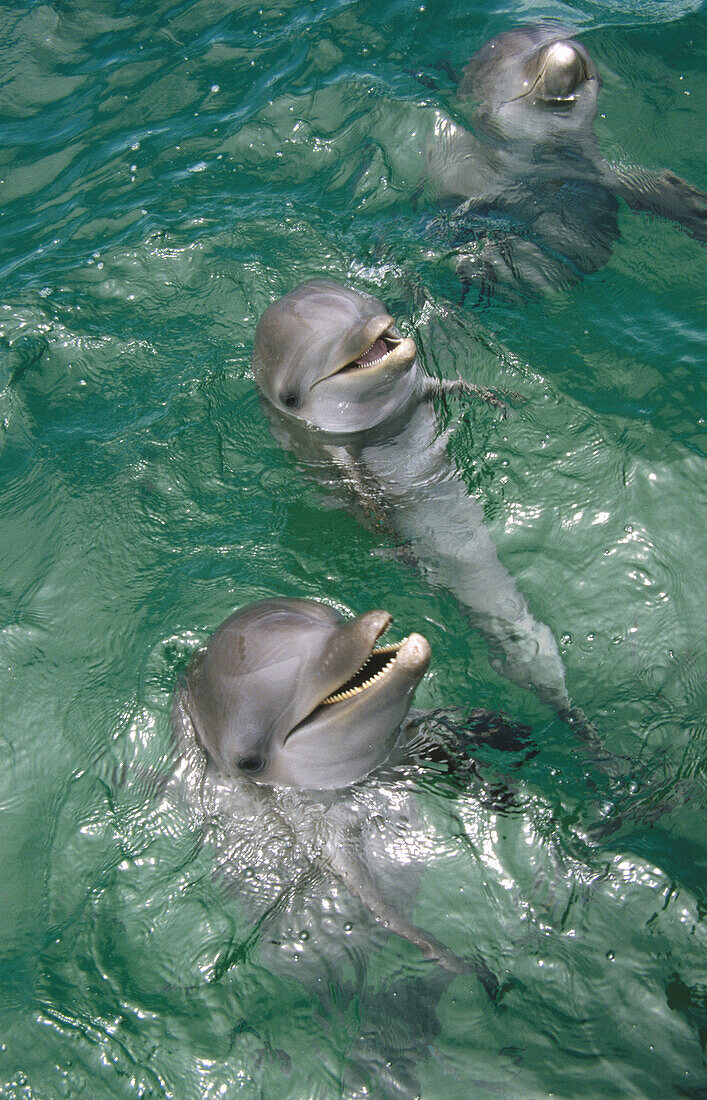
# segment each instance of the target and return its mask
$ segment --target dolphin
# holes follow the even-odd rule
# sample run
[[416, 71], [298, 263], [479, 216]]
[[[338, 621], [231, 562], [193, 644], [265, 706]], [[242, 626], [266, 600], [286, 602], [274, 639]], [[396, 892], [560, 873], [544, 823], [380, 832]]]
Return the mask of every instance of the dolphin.
[[224, 821], [221, 864], [231, 865], [230, 877], [244, 892], [255, 887], [247, 874], [257, 847], [262, 851], [255, 885], [258, 902], [267, 906], [256, 925], [260, 932], [298, 897], [306, 900], [318, 878], [329, 875], [385, 929], [406, 939], [449, 974], [476, 973], [490, 996], [496, 996], [499, 984], [483, 960], [472, 951], [463, 959], [408, 918], [430, 843], [423, 825], [417, 822], [411, 780], [416, 762], [432, 748], [410, 711], [413, 695], [430, 662], [430, 647], [423, 635], [412, 633], [398, 643], [376, 644], [393, 620], [386, 611], [371, 611], [348, 621], [328, 605], [302, 599], [275, 598], [258, 601], [235, 612], [193, 656], [184, 679], [175, 689], [171, 721], [182, 755], [181, 780], [208, 818]]
[[417, 563], [431, 583], [454, 592], [473, 626], [488, 640], [492, 667], [517, 685], [530, 689], [589, 740], [594, 736], [582, 711], [572, 705], [558, 648], [550, 627], [536, 620], [508, 570], [502, 565], [484, 523], [482, 505], [468, 494], [467, 488], [447, 452], [447, 441], [431, 399], [436, 393], [465, 390], [493, 402], [490, 392], [461, 381], [436, 383], [423, 374], [418, 362], [414, 340], [401, 334], [384, 304], [374, 297], [327, 279], [315, 279], [299, 286], [267, 308], [257, 324], [252, 357], [253, 372], [276, 438], [303, 460], [315, 477], [344, 490], [344, 500], [355, 504], [369, 524], [384, 531], [407, 559]]
[[183, 702], [200, 742], [223, 776], [243, 775], [260, 783], [310, 789], [344, 788], [364, 777], [390, 755], [392, 742], [410, 707], [412, 697], [430, 661], [430, 647], [424, 636], [412, 634], [399, 643], [376, 647], [376, 643], [393, 621], [387, 612], [373, 611], [347, 622], [330, 606], [306, 600], [266, 599], [239, 610], [221, 625], [203, 650], [197, 652], [189, 667]]
[[618, 198], [632, 208], [673, 220], [698, 241], [707, 241], [707, 195], [668, 170], [659, 171], [611, 165], [601, 156], [593, 126], [601, 80], [595, 63], [586, 48], [561, 26], [544, 24], [520, 27], [492, 38], [469, 60], [458, 86], [458, 112], [470, 121], [470, 129], [440, 115], [426, 150], [426, 174], [433, 200], [453, 203], [453, 210], [434, 219], [433, 226], [449, 238], [458, 252], [458, 272], [465, 284], [480, 283], [486, 292], [496, 288], [541, 293], [573, 283], [606, 265], [618, 235]]

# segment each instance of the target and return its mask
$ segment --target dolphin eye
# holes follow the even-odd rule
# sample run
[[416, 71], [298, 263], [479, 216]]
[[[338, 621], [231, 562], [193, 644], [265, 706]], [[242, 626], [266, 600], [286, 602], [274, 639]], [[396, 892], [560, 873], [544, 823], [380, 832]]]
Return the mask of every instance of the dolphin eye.
[[300, 402], [297, 394], [293, 392], [289, 392], [284, 396], [283, 401], [284, 405], [289, 408], [297, 408]]
[[238, 763], [238, 768], [242, 771], [252, 775], [261, 772], [265, 766], [265, 760], [257, 756], [253, 756], [242, 759]]

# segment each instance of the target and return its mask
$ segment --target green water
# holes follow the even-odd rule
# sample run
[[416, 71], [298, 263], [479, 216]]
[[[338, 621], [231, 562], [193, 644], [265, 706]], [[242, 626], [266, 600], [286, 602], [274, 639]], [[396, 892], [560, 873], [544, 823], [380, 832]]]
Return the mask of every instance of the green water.
[[[215, 0], [196, 2], [0, 3], [0, 882], [0, 1094], [4, 1097], [380, 1097], [384, 1078], [426, 1098], [704, 1096], [705, 1003], [704, 542], [702, 351], [705, 250], [670, 223], [620, 209], [621, 238], [607, 268], [542, 303], [466, 302], [442, 251], [422, 235], [411, 201], [422, 166], [420, 144], [439, 112], [454, 111], [453, 86], [437, 62], [460, 66], [485, 39], [517, 22], [552, 16], [577, 28], [603, 74], [597, 132], [607, 158], [672, 170], [704, 189], [705, 21], [693, 3], [462, 4], [302, 0], [263, 5]], [[414, 919], [461, 954], [470, 943], [510, 986], [497, 1006], [469, 976], [434, 992], [434, 968], [397, 937], [372, 939], [363, 974], [329, 967], [325, 989], [263, 965], [251, 925], [216, 869], [207, 829], [163, 782], [175, 764], [169, 721], [170, 691], [193, 649], [237, 606], [273, 593], [321, 598], [352, 614], [383, 606], [394, 613], [399, 635], [416, 628], [431, 640], [434, 662], [416, 697], [420, 707], [485, 706], [530, 724], [538, 752], [517, 769], [501, 755], [486, 754], [485, 779], [513, 788], [512, 810], [428, 782], [419, 799], [433, 839]], [[417, 341], [427, 371], [515, 391], [524, 399], [506, 421], [484, 406], [450, 405], [451, 451], [485, 514], [503, 562], [561, 643], [571, 693], [599, 727], [611, 752], [629, 759], [629, 778], [618, 784], [591, 764], [559, 720], [490, 670], [483, 640], [470, 633], [453, 597], [401, 566], [383, 543], [308, 482], [271, 436], [248, 372], [254, 326], [265, 305], [302, 279], [323, 273], [378, 293]], [[291, 915], [312, 965], [318, 959], [317, 912]], [[398, 1009], [399, 988], [422, 1009]], [[591, 828], [609, 818], [618, 826], [608, 836]]]

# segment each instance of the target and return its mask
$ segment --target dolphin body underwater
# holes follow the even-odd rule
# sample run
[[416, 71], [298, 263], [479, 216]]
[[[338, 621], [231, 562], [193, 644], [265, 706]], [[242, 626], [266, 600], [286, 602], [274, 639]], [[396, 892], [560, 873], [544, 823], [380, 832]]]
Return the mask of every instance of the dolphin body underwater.
[[[315, 477], [345, 491], [347, 504], [353, 501], [372, 525], [379, 527], [420, 566], [429, 581], [453, 592], [473, 625], [487, 638], [493, 668], [512, 682], [535, 693], [589, 741], [595, 737], [582, 711], [571, 704], [557, 643], [549, 627], [535, 619], [507, 569], [501, 563], [484, 523], [482, 504], [472, 498], [447, 452], [447, 442], [431, 400], [436, 393], [477, 388], [464, 382], [433, 382], [419, 368], [414, 340], [402, 336], [381, 300], [329, 280], [318, 279], [302, 284], [267, 308], [257, 325], [251, 366], [276, 438], [302, 460]], [[479, 390], [481, 398], [489, 399], [489, 391]]]
[[[175, 689], [171, 722], [183, 758], [178, 778], [211, 821], [217, 816], [222, 826], [219, 863], [241, 897], [257, 892], [257, 927], [260, 937], [296, 901], [304, 905], [322, 879], [339, 884], [345, 897], [356, 899], [384, 930], [405, 938], [449, 974], [475, 973], [491, 997], [498, 993], [498, 982], [482, 959], [471, 950], [463, 959], [409, 919], [419, 882], [431, 852], [428, 828], [416, 812], [414, 776], [429, 758], [451, 762], [459, 739], [428, 725], [410, 709], [413, 695], [430, 662], [430, 648], [425, 638], [415, 633], [391, 645], [376, 645], [393, 620], [385, 611], [373, 611], [348, 621], [327, 605], [302, 599], [271, 598], [237, 610], [193, 656], [184, 680]], [[474, 719], [478, 738], [517, 747], [523, 727], [514, 727], [480, 710]], [[331, 938], [344, 943], [345, 902], [336, 903], [336, 889], [330, 897]], [[462, 770], [470, 764], [468, 756], [458, 757]]]
[[585, 47], [559, 26], [537, 25], [508, 30], [487, 42], [468, 62], [458, 88], [458, 112], [471, 123], [471, 131], [448, 118], [439, 117], [426, 151], [426, 180], [432, 200], [454, 202], [453, 210], [434, 219], [432, 227], [449, 239], [458, 256], [457, 270], [464, 283], [480, 285], [485, 293], [497, 288], [537, 294], [573, 283], [606, 265], [618, 235], [618, 197], [632, 208], [675, 221], [700, 242], [707, 241], [707, 195], [668, 170], [658, 171], [609, 164], [600, 154], [593, 126], [601, 81], [595, 64]]

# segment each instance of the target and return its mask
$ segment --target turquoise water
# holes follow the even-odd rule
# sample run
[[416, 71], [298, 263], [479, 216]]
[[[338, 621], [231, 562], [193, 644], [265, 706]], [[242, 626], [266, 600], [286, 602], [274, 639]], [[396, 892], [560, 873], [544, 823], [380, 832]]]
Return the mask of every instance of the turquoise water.
[[[422, 168], [421, 144], [440, 114], [455, 113], [454, 89], [439, 60], [458, 68], [485, 39], [518, 22], [552, 16], [575, 26], [603, 74], [596, 133], [608, 159], [672, 170], [704, 189], [705, 23], [696, 3], [456, 4], [438, 2], [132, 3], [0, 4], [0, 555], [0, 860], [0, 1095], [7, 1097], [421, 1096], [429, 1097], [703, 1096], [705, 1035], [704, 578], [702, 356], [705, 251], [673, 224], [620, 208], [620, 237], [607, 268], [541, 302], [464, 301], [451, 264], [411, 204]], [[495, 1006], [472, 976], [444, 983], [412, 946], [358, 921], [351, 951], [322, 930], [326, 889], [285, 915], [301, 970], [259, 945], [253, 918], [217, 867], [216, 822], [205, 822], [166, 781], [176, 763], [169, 722], [170, 693], [192, 650], [237, 606], [273, 593], [325, 599], [346, 612], [391, 609], [399, 634], [420, 629], [432, 643], [433, 663], [415, 698], [421, 707], [490, 707], [531, 725], [535, 755], [485, 754], [479, 775], [513, 793], [511, 805], [427, 780], [417, 799], [429, 846], [414, 919], [462, 955], [470, 944], [509, 985]], [[487, 407], [450, 403], [451, 452], [484, 510], [501, 558], [562, 647], [570, 690], [631, 773], [620, 783], [596, 768], [551, 712], [495, 674], [452, 596], [399, 564], [383, 540], [334, 504], [272, 439], [248, 370], [255, 321], [270, 300], [317, 273], [376, 292], [416, 339], [427, 371], [507, 389], [523, 397], [504, 421]]]

